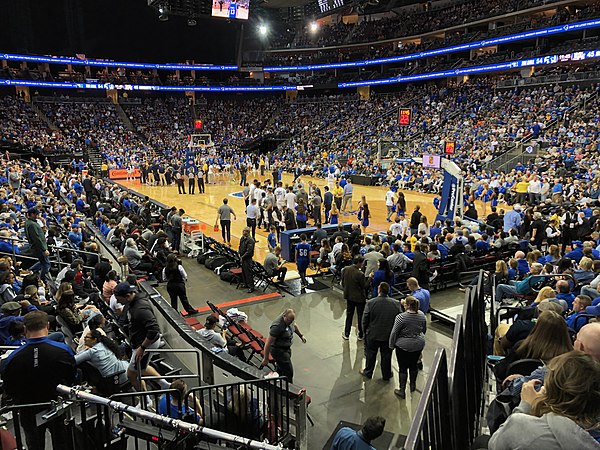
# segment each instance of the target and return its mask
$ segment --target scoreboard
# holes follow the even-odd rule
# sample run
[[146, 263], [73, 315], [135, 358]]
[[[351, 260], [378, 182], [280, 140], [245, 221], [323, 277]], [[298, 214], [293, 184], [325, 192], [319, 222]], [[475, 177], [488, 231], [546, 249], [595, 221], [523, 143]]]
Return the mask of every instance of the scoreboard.
[[344, 6], [344, 0], [317, 0], [317, 2], [319, 9], [320, 13], [327, 13], [331, 11]]
[[399, 113], [399, 125], [403, 127], [405, 126], [409, 126], [411, 124], [412, 118], [412, 110], [409, 108], [400, 108]]

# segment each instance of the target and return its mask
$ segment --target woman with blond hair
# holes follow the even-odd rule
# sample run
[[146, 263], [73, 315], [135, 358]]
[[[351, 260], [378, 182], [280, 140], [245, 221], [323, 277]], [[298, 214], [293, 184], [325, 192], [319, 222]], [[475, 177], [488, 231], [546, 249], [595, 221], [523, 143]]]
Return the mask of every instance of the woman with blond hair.
[[534, 304], [538, 304], [545, 300], [556, 297], [556, 293], [553, 288], [549, 286], [546, 286], [539, 290], [537, 297], [534, 301]]
[[543, 386], [539, 389], [540, 380], [532, 380], [524, 384], [521, 393], [521, 402], [509, 417], [492, 436], [486, 448], [493, 450], [507, 450], [518, 449], [541, 450], [586, 449], [600, 449], [600, 362], [591, 356], [579, 351], [571, 351], [553, 358], [549, 363]]

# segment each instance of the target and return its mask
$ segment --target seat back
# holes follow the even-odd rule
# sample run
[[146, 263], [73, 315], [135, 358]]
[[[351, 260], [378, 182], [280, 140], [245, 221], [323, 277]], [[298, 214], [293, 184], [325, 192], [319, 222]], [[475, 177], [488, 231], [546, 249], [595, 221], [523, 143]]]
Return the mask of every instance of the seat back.
[[543, 361], [536, 359], [520, 359], [510, 364], [507, 370], [506, 376], [514, 374], [529, 375], [539, 367], [543, 365]]

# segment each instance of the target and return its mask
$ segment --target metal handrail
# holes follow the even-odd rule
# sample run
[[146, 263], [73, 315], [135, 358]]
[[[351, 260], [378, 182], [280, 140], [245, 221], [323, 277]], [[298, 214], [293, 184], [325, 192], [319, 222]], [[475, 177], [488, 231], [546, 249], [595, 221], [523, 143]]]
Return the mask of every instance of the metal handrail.
[[194, 353], [196, 357], [196, 374], [183, 375], [179, 374], [172, 375], [150, 376], [142, 376], [141, 373], [140, 361], [136, 361], [138, 381], [164, 379], [166, 380], [171, 379], [195, 379], [199, 385], [201, 382], [201, 367], [200, 357], [201, 355], [199, 350], [194, 348], [184, 349], [163, 349], [165, 348], [153, 349], [145, 349], [145, 353], [151, 354], [154, 353], [158, 354], [163, 353], [171, 354], [180, 353]]
[[256, 441], [216, 430], [199, 425], [164, 416], [140, 409], [117, 401], [112, 400], [83, 391], [80, 387], [70, 387], [59, 384], [57, 387], [57, 392], [74, 399], [106, 406], [116, 411], [126, 413], [130, 415], [144, 420], [148, 420], [160, 426], [164, 426], [190, 433], [197, 433], [212, 438], [243, 445], [252, 449], [271, 450], [280, 450], [280, 447], [273, 445]]
[[444, 348], [437, 348], [433, 359], [427, 380], [415, 412], [413, 421], [408, 432], [404, 447], [405, 449], [409, 450], [423, 448], [428, 448], [428, 444], [424, 443], [421, 434], [422, 430], [426, 426], [427, 412], [431, 403], [435, 389], [437, 388], [438, 377], [431, 376], [434, 374], [441, 374], [442, 377], [447, 377], [446, 362], [446, 353]]

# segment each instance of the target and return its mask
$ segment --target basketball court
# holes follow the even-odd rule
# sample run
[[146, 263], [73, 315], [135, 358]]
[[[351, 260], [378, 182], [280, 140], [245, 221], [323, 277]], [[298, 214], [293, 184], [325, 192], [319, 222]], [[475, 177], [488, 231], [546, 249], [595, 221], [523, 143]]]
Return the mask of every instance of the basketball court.
[[[220, 230], [215, 233], [214, 228], [217, 217], [217, 209], [222, 203], [224, 198], [228, 198], [229, 204], [234, 210], [237, 216], [237, 220], [233, 220], [231, 225], [232, 241], [232, 246], [237, 249], [243, 228], [246, 224], [245, 205], [241, 194], [242, 188], [239, 183], [222, 176], [215, 176], [216, 184], [206, 184], [206, 190], [205, 194], [199, 194], [197, 189], [194, 195], [178, 193], [176, 184], [167, 187], [143, 185], [138, 180], [134, 181], [118, 180], [119, 183], [170, 207], [174, 206], [185, 209], [187, 215], [201, 222], [201, 229], [206, 235], [222, 241]], [[366, 196], [371, 212], [370, 226], [366, 229], [368, 233], [384, 232], [388, 230], [390, 223], [386, 221], [387, 211], [385, 204], [385, 194], [388, 188], [381, 186], [365, 186], [354, 184], [353, 207], [355, 211], [362, 195]], [[431, 226], [437, 212], [433, 205], [434, 195], [410, 191], [403, 191], [407, 202], [407, 215], [409, 216], [417, 205], [421, 205], [421, 212], [427, 216]], [[263, 261], [268, 251], [267, 238], [267, 231], [256, 229], [256, 260]], [[326, 180], [319, 178], [302, 176], [301, 180], [307, 189], [309, 180], [315, 183], [323, 190]], [[347, 222], [358, 223], [356, 213], [347, 215], [340, 214], [339, 222]], [[284, 185], [293, 183], [293, 175], [285, 173], [282, 180]], [[266, 172], [264, 177], [257, 176], [260, 181], [270, 178], [270, 173]], [[249, 171], [248, 180], [252, 180], [254, 176]]]

